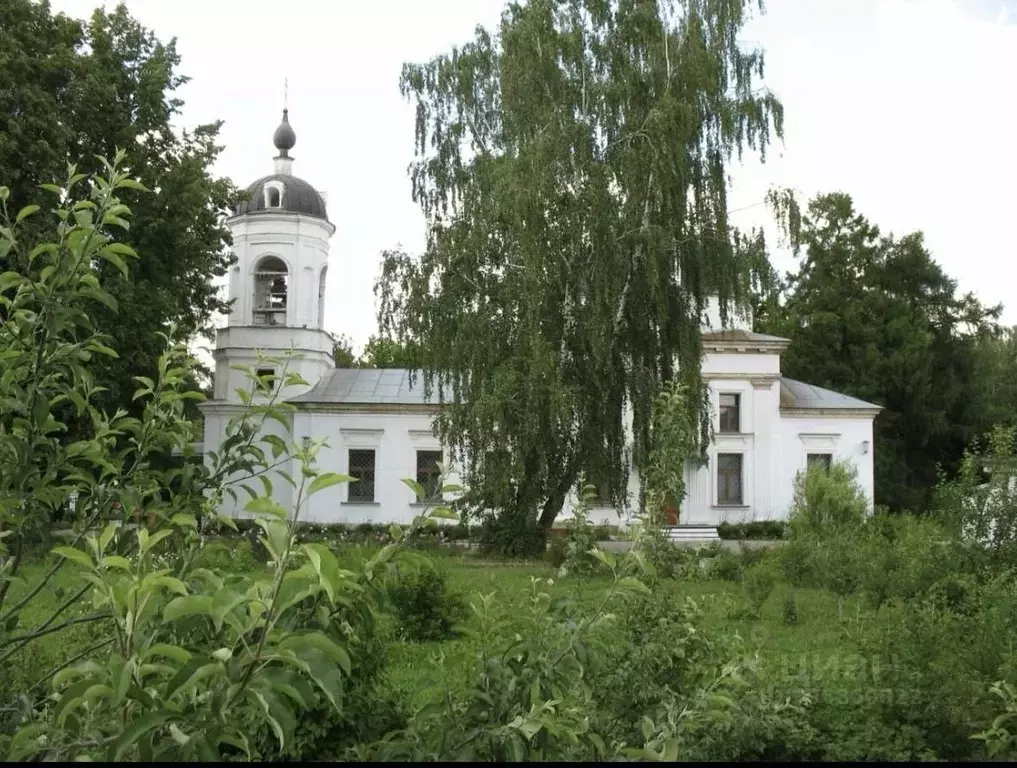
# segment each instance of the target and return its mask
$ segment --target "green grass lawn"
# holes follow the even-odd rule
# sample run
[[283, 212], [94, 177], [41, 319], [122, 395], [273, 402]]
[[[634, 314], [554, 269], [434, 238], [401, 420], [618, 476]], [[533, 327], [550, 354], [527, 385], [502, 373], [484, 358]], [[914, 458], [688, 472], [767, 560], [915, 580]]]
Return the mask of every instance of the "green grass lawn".
[[[860, 628], [875, 621], [872, 611], [855, 600], [846, 601], [841, 614], [835, 597], [822, 590], [793, 588], [779, 583], [766, 601], [758, 620], [740, 615], [745, 604], [740, 585], [728, 581], [662, 582], [656, 588], [673, 592], [675, 599], [693, 597], [704, 611], [703, 631], [737, 633], [753, 648], [759, 648], [762, 674], [767, 677], [824, 673], [857, 658], [851, 638]], [[554, 579], [553, 586], [545, 588], [554, 596], [571, 595], [587, 603], [601, 599], [610, 582], [607, 577], [557, 579], [554, 569], [545, 564], [517, 565], [481, 563], [464, 558], [443, 558], [453, 586], [469, 599], [492, 592], [500, 613], [508, 617], [525, 611], [532, 578]], [[477, 643], [467, 637], [438, 643], [393, 642], [390, 660], [391, 682], [412, 706], [422, 705], [447, 685], [454, 688], [466, 683], [476, 670]], [[790, 625], [784, 621], [784, 604], [793, 593], [797, 608], [797, 623]]]
[[[802, 669], [824, 669], [853, 653], [851, 635], [874, 620], [871, 609], [847, 600], [840, 616], [836, 599], [824, 591], [809, 589], [794, 590], [798, 622], [791, 626], [784, 621], [784, 603], [793, 590], [780, 582], [765, 602], [759, 619], [745, 618], [738, 610], [745, 605], [740, 585], [723, 581], [692, 581], [688, 582], [661, 582], [657, 588], [667, 590], [677, 599], [687, 596], [695, 598], [704, 611], [702, 631], [737, 633], [761, 653], [761, 672], [771, 675], [798, 675]], [[554, 579], [553, 585], [544, 587], [554, 596], [572, 596], [586, 603], [601, 600], [610, 582], [606, 577], [557, 579], [555, 570], [545, 563], [509, 564], [481, 561], [469, 555], [439, 555], [453, 588], [470, 600], [491, 593], [498, 615], [510, 618], [527, 610], [532, 578]], [[425, 704], [446, 687], [459, 688], [475, 675], [478, 648], [475, 640], [462, 637], [442, 642], [418, 643], [394, 640], [391, 647], [389, 683], [412, 708]], [[20, 680], [52, 668], [86, 647], [94, 628], [80, 624], [41, 639], [8, 660], [7, 684], [15, 687]], [[71, 567], [65, 567], [22, 613], [19, 625], [24, 628], [37, 626], [80, 585]], [[14, 586], [7, 605], [12, 605], [47, 569], [41, 561], [22, 568], [23, 581]], [[91, 612], [88, 600], [81, 599], [57, 623]], [[356, 551], [340, 552], [340, 560], [357, 558]], [[465, 622], [476, 625], [476, 617], [471, 615]]]

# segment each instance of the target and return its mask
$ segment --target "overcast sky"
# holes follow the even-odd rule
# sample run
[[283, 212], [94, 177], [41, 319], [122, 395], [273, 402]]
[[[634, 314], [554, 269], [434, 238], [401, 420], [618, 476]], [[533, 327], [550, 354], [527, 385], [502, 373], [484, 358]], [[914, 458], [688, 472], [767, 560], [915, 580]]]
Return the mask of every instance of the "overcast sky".
[[[1004, 321], [1017, 324], [1014, 228], [1017, 170], [1017, 0], [767, 0], [767, 12], [745, 29], [744, 39], [767, 50], [767, 83], [785, 103], [786, 139], [762, 167], [752, 158], [735, 170], [731, 204], [738, 224], [746, 227], [766, 221], [765, 190], [774, 184], [792, 187], [804, 196], [839, 190], [852, 194], [857, 208], [887, 232], [924, 231], [933, 254], [962, 287], [988, 302], [1007, 304]], [[294, 172], [328, 193], [329, 217], [338, 229], [331, 242], [326, 329], [350, 336], [359, 349], [376, 327], [373, 287], [381, 250], [399, 245], [415, 251], [424, 244], [423, 220], [411, 199], [406, 170], [413, 153], [413, 111], [397, 92], [402, 62], [425, 59], [469, 38], [476, 24], [494, 25], [505, 0], [287, 0], [281, 3], [234, 0], [128, 0], [132, 14], [164, 39], [177, 36], [182, 73], [194, 78], [183, 90], [185, 126], [222, 119], [225, 150], [216, 170], [243, 186], [272, 170], [272, 134], [280, 119], [284, 78], [288, 77], [290, 118], [297, 135]], [[85, 17], [101, 0], [51, 0], [54, 9]], [[773, 259], [781, 272], [793, 265], [789, 254], [777, 252]]]

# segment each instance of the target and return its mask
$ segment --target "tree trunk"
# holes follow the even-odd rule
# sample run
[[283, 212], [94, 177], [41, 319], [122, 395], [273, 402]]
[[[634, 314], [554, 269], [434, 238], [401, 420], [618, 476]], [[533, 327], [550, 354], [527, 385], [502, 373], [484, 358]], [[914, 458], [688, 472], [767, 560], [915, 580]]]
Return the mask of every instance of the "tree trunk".
[[576, 482], [576, 462], [573, 458], [566, 466], [558, 485], [554, 489], [545, 502], [538, 520], [538, 527], [546, 534], [550, 530], [561, 511], [568, 493]]

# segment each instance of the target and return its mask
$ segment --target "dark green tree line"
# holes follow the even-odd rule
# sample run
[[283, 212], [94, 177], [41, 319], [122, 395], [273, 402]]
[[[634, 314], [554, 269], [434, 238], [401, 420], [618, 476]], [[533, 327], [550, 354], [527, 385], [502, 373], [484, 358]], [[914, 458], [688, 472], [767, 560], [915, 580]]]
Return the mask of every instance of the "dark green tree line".
[[[180, 61], [173, 40], [165, 44], [132, 18], [123, 4], [108, 12], [98, 8], [87, 22], [53, 14], [48, 2], [9, 0], [0, 4], [0, 176], [11, 189], [10, 208], [14, 210], [38, 198], [37, 186], [66, 176], [68, 159], [73, 157], [84, 174], [101, 168], [96, 155], [113, 157], [119, 147], [126, 151], [126, 165], [155, 194], [143, 194], [128, 190], [124, 195], [134, 214], [124, 240], [147, 258], [119, 266], [103, 265], [99, 277], [118, 309], [103, 308], [94, 320], [109, 335], [120, 357], [103, 361], [93, 369], [98, 384], [108, 388], [101, 398], [103, 406], [132, 408], [133, 375], [152, 372], [163, 345], [156, 332], [174, 322], [185, 336], [209, 330], [213, 314], [228, 310], [211, 279], [224, 275], [231, 260], [230, 237], [223, 220], [238, 196], [230, 180], [216, 177], [210, 169], [219, 154], [218, 123], [179, 132], [171, 125], [184, 106], [176, 91], [189, 79], [178, 72]], [[0, 263], [0, 271], [22, 265]]]
[[[799, 267], [760, 315], [762, 330], [789, 338], [792, 342], [781, 363], [786, 375], [874, 402], [886, 408], [875, 421], [875, 501], [898, 511], [927, 509], [940, 465], [947, 472], [955, 471], [965, 448], [1001, 418], [998, 400], [990, 390], [989, 369], [996, 364], [996, 382], [1002, 382], [1003, 346], [992, 363], [987, 344], [1003, 345], [997, 323], [1002, 307], [985, 307], [970, 293], [964, 295], [927, 250], [920, 232], [899, 237], [881, 234], [878, 227], [856, 211], [849, 195], [838, 193], [819, 196], [812, 201], [802, 224]], [[1009, 374], [1017, 373], [1017, 361], [1010, 361]]]

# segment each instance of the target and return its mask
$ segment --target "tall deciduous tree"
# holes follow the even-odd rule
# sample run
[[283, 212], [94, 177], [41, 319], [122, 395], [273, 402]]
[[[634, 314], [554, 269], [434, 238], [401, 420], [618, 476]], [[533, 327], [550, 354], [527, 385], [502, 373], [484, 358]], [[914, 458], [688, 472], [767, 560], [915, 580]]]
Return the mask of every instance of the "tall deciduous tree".
[[358, 362], [359, 366], [365, 368], [398, 369], [416, 369], [422, 362], [418, 346], [411, 341], [400, 341], [382, 336], [372, 336], [368, 341]]
[[819, 196], [811, 202], [801, 230], [801, 262], [796, 273], [788, 276], [782, 301], [768, 306], [761, 327], [792, 340], [782, 360], [782, 370], [789, 376], [850, 394], [886, 407], [875, 421], [875, 501], [897, 510], [926, 510], [936, 480], [937, 464], [954, 471], [969, 441], [989, 430], [992, 417], [980, 392], [978, 347], [982, 338], [992, 333], [1001, 308], [985, 308], [970, 294], [958, 295], [956, 282], [949, 278], [929, 253], [919, 232], [900, 237], [882, 236], [878, 228], [855, 210], [850, 196], [838, 193]]
[[[736, 249], [727, 214], [728, 163], [745, 148], [763, 152], [782, 124], [782, 106], [761, 85], [763, 54], [742, 49], [736, 39], [753, 5], [745, 0], [535, 0], [508, 5], [496, 35], [479, 28], [473, 41], [424, 63], [404, 66], [402, 92], [415, 103], [417, 160], [411, 170], [413, 195], [426, 217], [429, 239], [420, 259], [389, 252], [379, 282], [381, 332], [419, 341], [424, 354], [424, 379], [447, 403], [437, 422], [442, 437], [466, 457], [471, 481], [479, 478], [487, 455], [509, 457], [511, 482], [498, 502], [509, 539], [548, 530], [583, 467], [607, 465], [611, 470], [610, 493], [619, 499], [627, 472], [625, 406], [631, 408], [637, 462], [646, 453], [652, 402], [665, 383], [678, 375], [691, 392], [700, 392], [700, 321], [705, 296], [716, 293], [724, 304], [745, 292], [759, 248]], [[700, 398], [691, 397], [689, 406], [705, 417]]]
[[[210, 170], [221, 149], [216, 143], [220, 124], [199, 126], [192, 131], [175, 131], [171, 124], [183, 105], [175, 92], [188, 79], [176, 72], [180, 61], [173, 41], [164, 44], [131, 17], [123, 4], [112, 11], [97, 10], [87, 23], [52, 14], [48, 3], [31, 0], [9, 0], [0, 5], [0, 176], [11, 188], [12, 208], [35, 199], [37, 185], [65, 177], [68, 158], [111, 156], [122, 147], [132, 172], [156, 194], [127, 193], [125, 199], [135, 214], [125, 240], [147, 259], [126, 265], [126, 274], [109, 264], [103, 267], [100, 280], [119, 306], [95, 318], [100, 328], [111, 336], [120, 358], [104, 362], [94, 373], [100, 383], [108, 388], [103, 405], [130, 407], [134, 386], [131, 375], [153, 372], [162, 344], [156, 332], [173, 322], [186, 334], [209, 330], [213, 314], [229, 309], [212, 284], [212, 278], [224, 275], [230, 261], [230, 237], [223, 220], [238, 196], [230, 181], [215, 177]], [[100, 168], [97, 160], [78, 169], [87, 173]]]

